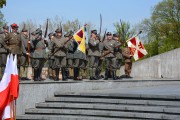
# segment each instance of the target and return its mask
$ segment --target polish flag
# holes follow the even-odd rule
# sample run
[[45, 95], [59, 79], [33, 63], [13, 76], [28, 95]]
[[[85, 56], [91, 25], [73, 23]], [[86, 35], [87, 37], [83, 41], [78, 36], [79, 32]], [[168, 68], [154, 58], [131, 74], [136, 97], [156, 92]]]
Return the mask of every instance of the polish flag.
[[135, 37], [134, 37], [129, 40], [128, 41], [127, 43], [130, 50], [135, 60], [136, 61], [144, 56], [148, 54], [144, 46], [140, 40], [138, 36], [137, 36]]
[[14, 56], [14, 61], [13, 59], [13, 55], [11, 54], [10, 56], [8, 55], [6, 66], [4, 74], [0, 83], [0, 120], [3, 120], [14, 119], [15, 113], [15, 103], [14, 101], [18, 98], [19, 90], [19, 81], [18, 77], [17, 62], [17, 55]]

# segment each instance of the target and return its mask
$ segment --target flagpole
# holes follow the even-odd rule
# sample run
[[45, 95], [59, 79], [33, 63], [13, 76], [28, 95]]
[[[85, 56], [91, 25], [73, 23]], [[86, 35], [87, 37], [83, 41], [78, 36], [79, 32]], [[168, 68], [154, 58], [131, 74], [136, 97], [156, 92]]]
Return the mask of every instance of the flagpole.
[[127, 40], [125, 41], [127, 42], [131, 40], [132, 38], [137, 37], [140, 33], [141, 35], [142, 31], [139, 31], [139, 33]]

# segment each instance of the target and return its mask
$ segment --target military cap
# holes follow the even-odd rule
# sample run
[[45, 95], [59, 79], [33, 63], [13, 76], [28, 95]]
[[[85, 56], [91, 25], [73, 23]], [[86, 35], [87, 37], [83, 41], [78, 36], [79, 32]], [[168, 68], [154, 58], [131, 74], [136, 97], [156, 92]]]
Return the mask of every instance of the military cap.
[[22, 32], [27, 32], [28, 31], [24, 23], [24, 26], [22, 30]]
[[50, 39], [54, 34], [53, 33], [49, 33], [48, 36]]
[[3, 29], [9, 30], [9, 26], [6, 25], [6, 23], [3, 27]]
[[55, 32], [58, 33], [62, 33], [62, 28], [60, 27], [56, 29]]
[[69, 37], [69, 32], [68, 32], [63, 36], [65, 37]]
[[14, 28], [18, 28], [18, 25], [15, 23], [14, 23], [10, 25], [12, 26], [10, 27]]
[[113, 33], [113, 37], [119, 37], [121, 35], [119, 33], [115, 33], [114, 35]]
[[113, 34], [111, 32], [106, 32], [108, 33], [105, 35], [110, 36]]
[[73, 36], [74, 33], [71, 29], [69, 32], [69, 36]]
[[91, 30], [91, 33], [96, 34], [97, 34], [97, 30]]
[[42, 35], [42, 31], [39, 27], [37, 30], [36, 28], [35, 34], [37, 34]]

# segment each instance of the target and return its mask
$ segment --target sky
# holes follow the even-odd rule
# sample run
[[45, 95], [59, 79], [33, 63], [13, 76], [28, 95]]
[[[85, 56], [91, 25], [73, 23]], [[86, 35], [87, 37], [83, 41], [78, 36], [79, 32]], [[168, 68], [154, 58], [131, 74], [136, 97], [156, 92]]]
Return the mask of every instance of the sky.
[[24, 22], [22, 21], [31, 20], [36, 21], [37, 24], [41, 24], [48, 18], [53, 18], [58, 15], [61, 19], [62, 17], [64, 21], [69, 20], [75, 20], [77, 17], [82, 24], [83, 24], [87, 22], [91, 22], [94, 26], [95, 24], [95, 29], [99, 29], [100, 20], [100, 12], [102, 15], [102, 24], [103, 29], [107, 28], [109, 32], [110, 31], [112, 32], [115, 30], [113, 24], [113, 23], [117, 22], [121, 19], [124, 21], [128, 22], [133, 26], [139, 23], [144, 19], [150, 17], [153, 7], [163, 0], [5, 0], [7, 1], [7, 5], [1, 9], [1, 10], [4, 15], [5, 20], [7, 21], [9, 25], [13, 23], [17, 23], [18, 24]]

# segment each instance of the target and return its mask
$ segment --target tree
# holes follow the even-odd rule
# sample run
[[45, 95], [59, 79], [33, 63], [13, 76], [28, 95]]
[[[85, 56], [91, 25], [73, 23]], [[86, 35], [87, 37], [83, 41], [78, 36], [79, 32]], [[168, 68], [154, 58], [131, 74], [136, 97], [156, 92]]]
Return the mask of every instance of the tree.
[[5, 23], [4, 16], [2, 12], [0, 10], [0, 28], [2, 28], [2, 27]]
[[135, 30], [132, 30], [129, 23], [121, 20], [118, 22], [114, 23], [114, 26], [116, 30], [116, 32], [120, 34], [120, 40], [124, 41], [130, 39], [128, 38], [132, 37], [135, 32]]
[[148, 57], [171, 50], [180, 47], [180, 39], [179, 41], [180, 35], [180, 0], [163, 0], [163, 1], [156, 5], [153, 10], [152, 13], [151, 17], [148, 19], [144, 19], [142, 23], [139, 26], [139, 28], [143, 29], [144, 33], [144, 34], [146, 37], [145, 45], [148, 52]]
[[6, 0], [1, 0], [0, 3], [0, 8], [3, 8], [4, 5], [6, 5]]

